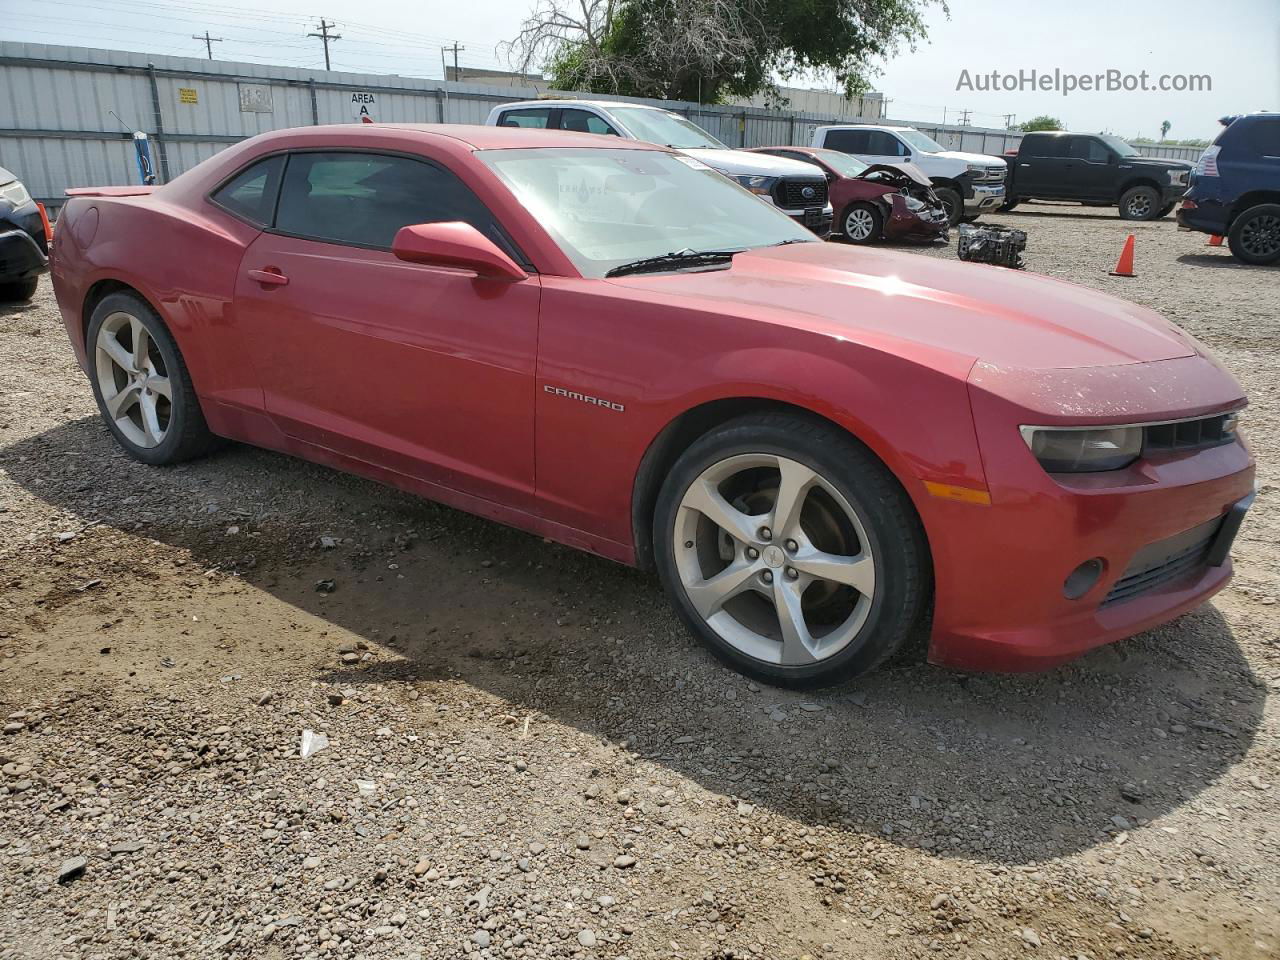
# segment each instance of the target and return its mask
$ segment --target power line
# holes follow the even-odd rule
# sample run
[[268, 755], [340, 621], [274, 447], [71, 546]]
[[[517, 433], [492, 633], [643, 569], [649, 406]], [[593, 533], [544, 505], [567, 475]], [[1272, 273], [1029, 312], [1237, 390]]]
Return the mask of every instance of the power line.
[[193, 35], [192, 39], [202, 40], [206, 45], [208, 59], [213, 60], [211, 43], [214, 42], [224, 42], [222, 37], [215, 38], [210, 36], [207, 28], [203, 35]]
[[308, 37], [321, 38], [324, 48], [325, 71], [331, 70], [330, 61], [329, 43], [342, 37], [338, 34], [329, 34], [329, 29], [337, 25], [329, 23], [323, 18], [318, 28], [320, 32], [307, 34]]

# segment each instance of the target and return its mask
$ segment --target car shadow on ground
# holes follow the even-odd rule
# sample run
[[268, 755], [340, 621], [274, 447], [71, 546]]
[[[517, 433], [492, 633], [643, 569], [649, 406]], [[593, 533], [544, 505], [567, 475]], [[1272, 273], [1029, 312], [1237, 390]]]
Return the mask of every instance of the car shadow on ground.
[[1242, 270], [1258, 270], [1277, 269], [1280, 264], [1262, 266], [1243, 263], [1235, 259], [1229, 252], [1224, 244], [1220, 252], [1212, 253], [1182, 254], [1176, 258], [1177, 262], [1189, 265]]
[[0, 319], [14, 317], [19, 317], [29, 314], [35, 315], [39, 308], [35, 302], [29, 301], [10, 302], [0, 301]]
[[[512, 717], [542, 716], [621, 746], [726, 798], [741, 800], [810, 826], [822, 826], [955, 857], [1014, 865], [1034, 863], [1103, 843], [1132, 826], [1176, 811], [1220, 778], [1246, 753], [1261, 723], [1264, 695], [1222, 614], [1208, 605], [1175, 622], [1047, 673], [1021, 676], [965, 675], [907, 659], [837, 689], [800, 693], [758, 687], [711, 660], [677, 624], [654, 577], [327, 469], [235, 445], [207, 459], [165, 471], [124, 458], [98, 420], [86, 417], [0, 449], [0, 467], [29, 493], [81, 518], [133, 533], [138, 503], [113, 516], [114, 502], [93, 483], [87, 465], [136, 483], [154, 520], [135, 534], [190, 551], [195, 564], [234, 572], [254, 588], [369, 643], [376, 658], [361, 667], [338, 666], [335, 640], [277, 638], [295, 674], [300, 666], [323, 685], [416, 684], [426, 711], [435, 685], [466, 683], [501, 699]], [[241, 535], [229, 537], [223, 520], [203, 515], [206, 502], [233, 504], [254, 484], [272, 490], [273, 511], [238, 519]], [[330, 550], [310, 544], [319, 533], [342, 539]], [[175, 629], [156, 622], [136, 625], [142, 632]], [[254, 604], [236, 611], [252, 629]], [[333, 579], [334, 593], [316, 592], [319, 579]]]

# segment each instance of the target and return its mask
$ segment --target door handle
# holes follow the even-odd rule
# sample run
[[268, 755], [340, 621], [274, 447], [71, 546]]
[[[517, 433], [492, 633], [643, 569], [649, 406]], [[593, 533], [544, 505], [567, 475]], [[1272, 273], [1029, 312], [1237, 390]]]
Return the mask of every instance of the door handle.
[[252, 269], [247, 272], [247, 276], [251, 279], [259, 283], [266, 285], [280, 286], [287, 285], [289, 281], [288, 277], [275, 270], [264, 270]]

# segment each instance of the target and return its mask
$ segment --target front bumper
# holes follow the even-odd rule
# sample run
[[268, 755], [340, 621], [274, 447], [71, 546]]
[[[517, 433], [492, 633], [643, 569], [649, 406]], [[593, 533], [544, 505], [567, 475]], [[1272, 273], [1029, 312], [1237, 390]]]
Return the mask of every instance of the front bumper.
[[0, 281], [5, 283], [25, 280], [45, 272], [48, 266], [48, 259], [38, 242], [31, 234], [21, 229], [0, 230]]
[[831, 234], [833, 222], [833, 208], [830, 203], [823, 207], [817, 207], [801, 209], [793, 209], [779, 208], [796, 222], [824, 239]]
[[1004, 183], [999, 184], [973, 184], [972, 189], [972, 195], [964, 198], [964, 213], [970, 216], [993, 210], [1003, 203], [1005, 195]]
[[[935, 606], [930, 661], [962, 669], [1016, 671], [1043, 669], [1066, 662], [1095, 647], [1150, 629], [1196, 607], [1226, 585], [1233, 570], [1225, 554], [1255, 487], [1255, 464], [1243, 440], [1193, 451], [1153, 453], [1124, 470], [1090, 474], [1050, 475], [1034, 458], [1016, 429], [1021, 415], [1015, 405], [986, 390], [981, 376], [1000, 377], [997, 370], [970, 380], [973, 415], [991, 500], [988, 506], [932, 500], [925, 507], [935, 570]], [[1233, 381], [1207, 358], [1193, 357], [1132, 366], [1130, 397], [1117, 397], [1118, 408], [1141, 409], [1134, 400], [1160, 383], [1179, 383], [1186, 394], [1186, 416], [1200, 416], [1238, 407], [1243, 402]], [[1102, 563], [1101, 577], [1082, 595], [1070, 599], [1065, 582], [1078, 566], [1097, 557]], [[1064, 371], [1061, 382], [1042, 371], [1027, 380], [1028, 389], [1061, 396], [1072, 376]], [[1129, 422], [1175, 419], [1165, 410]]]

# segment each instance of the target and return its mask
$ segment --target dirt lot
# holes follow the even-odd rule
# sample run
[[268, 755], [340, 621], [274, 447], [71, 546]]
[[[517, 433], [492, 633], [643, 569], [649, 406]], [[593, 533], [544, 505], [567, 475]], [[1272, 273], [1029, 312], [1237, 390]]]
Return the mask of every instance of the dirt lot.
[[[744, 958], [1262, 958], [1280, 954], [1280, 766], [1276, 752], [1280, 663], [1280, 450], [1280, 272], [1245, 268], [1169, 223], [1123, 225], [1111, 211], [1035, 206], [996, 219], [1030, 231], [1029, 268], [1127, 296], [1160, 310], [1211, 345], [1253, 398], [1245, 427], [1260, 463], [1261, 495], [1237, 545], [1237, 579], [1215, 602], [1172, 624], [1041, 676], [972, 676], [905, 662], [849, 687], [803, 696], [756, 686], [716, 665], [680, 629], [653, 578], [349, 477], [242, 446], [175, 469], [146, 468], [122, 456], [100, 423], [45, 283], [32, 305], [0, 312], [0, 710], [0, 958], [52, 958]], [[1106, 275], [1130, 229], [1137, 234], [1137, 280]], [[303, 760], [298, 753], [303, 729], [327, 734], [329, 747]]]

